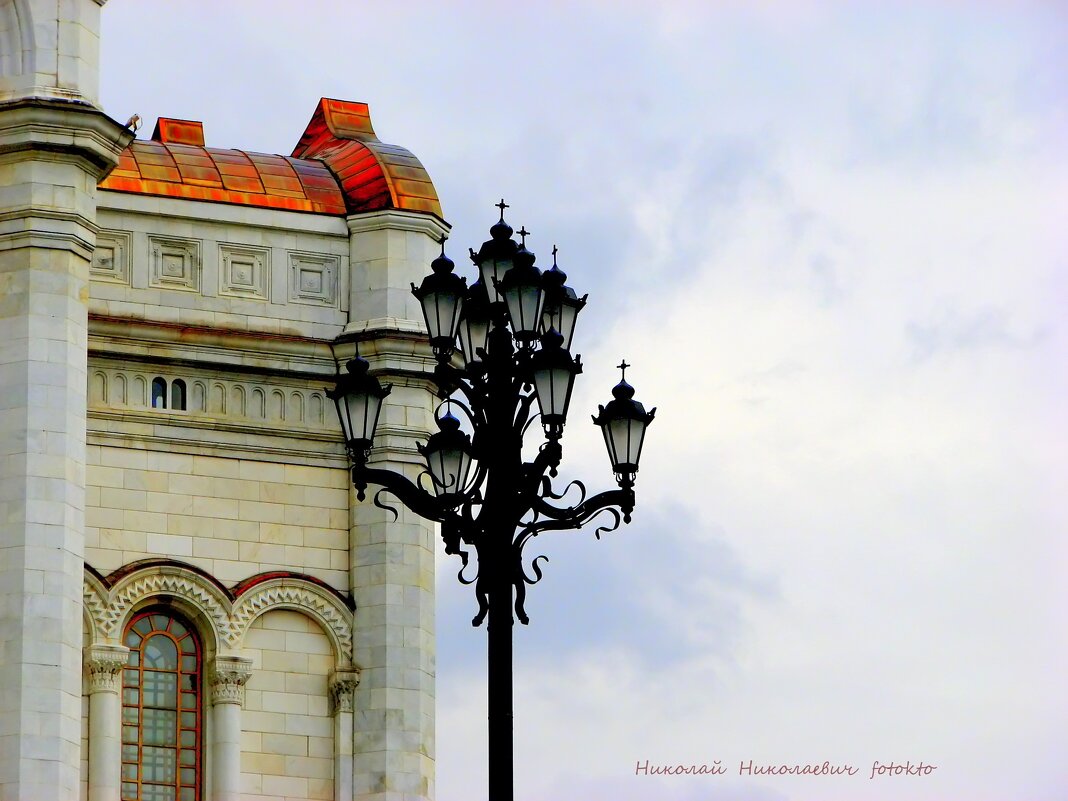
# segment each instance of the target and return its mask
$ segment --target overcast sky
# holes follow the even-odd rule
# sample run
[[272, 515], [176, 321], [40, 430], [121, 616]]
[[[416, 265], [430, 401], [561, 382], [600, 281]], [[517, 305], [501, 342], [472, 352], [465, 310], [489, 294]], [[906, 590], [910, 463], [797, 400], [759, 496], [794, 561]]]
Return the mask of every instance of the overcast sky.
[[[502, 195], [513, 225], [525, 224], [542, 267], [554, 242], [573, 286], [591, 296], [575, 346], [585, 364], [565, 441], [565, 472], [601, 490], [612, 483], [602, 445], [586, 414], [608, 398], [622, 356], [642, 402], [659, 407], [640, 473], [634, 524], [597, 542], [590, 533], [543, 536], [547, 577], [527, 595], [531, 626], [516, 630], [516, 779], [518, 800], [809, 801], [1061, 801], [1068, 796], [1065, 599], [1068, 570], [1068, 335], [1068, 9], [1058, 2], [453, 2], [364, 3], [113, 0], [104, 8], [102, 99], [119, 121], [140, 112], [148, 136], [158, 115], [203, 120], [208, 145], [289, 154], [321, 96], [369, 102], [378, 135], [412, 150], [430, 171], [453, 229], [453, 258], [485, 239]], [[445, 801], [485, 798], [485, 631], [469, 627], [475, 601], [443, 557], [439, 574], [438, 798]], [[757, 764], [851, 763], [855, 777], [739, 777], [748, 759]], [[635, 776], [647, 759], [651, 765], [722, 763], [726, 776]], [[927, 777], [868, 778], [875, 760], [936, 764]]]

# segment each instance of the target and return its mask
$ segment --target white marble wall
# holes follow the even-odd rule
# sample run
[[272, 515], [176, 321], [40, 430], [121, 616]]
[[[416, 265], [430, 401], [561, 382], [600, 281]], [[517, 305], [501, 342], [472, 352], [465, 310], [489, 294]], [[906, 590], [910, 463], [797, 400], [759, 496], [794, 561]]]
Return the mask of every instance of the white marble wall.
[[95, 187], [109, 163], [114, 164], [127, 134], [93, 107], [30, 102], [0, 105], [0, 414], [0, 799], [77, 798], [81, 716], [81, 578], [84, 541], [84, 490], [88, 265], [95, 235]]
[[107, 0], [0, 0], [0, 102], [30, 97], [52, 98], [82, 101], [98, 105], [100, 8]]

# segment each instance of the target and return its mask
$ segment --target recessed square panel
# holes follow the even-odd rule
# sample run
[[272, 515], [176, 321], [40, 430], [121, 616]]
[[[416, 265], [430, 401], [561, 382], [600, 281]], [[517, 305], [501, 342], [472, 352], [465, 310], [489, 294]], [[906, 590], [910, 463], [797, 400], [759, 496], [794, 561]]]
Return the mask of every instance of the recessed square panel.
[[153, 287], [199, 292], [201, 279], [200, 243], [195, 240], [184, 240], [161, 237], [149, 236], [150, 268], [149, 285]]
[[230, 271], [230, 279], [233, 286], [245, 288], [254, 286], [254, 276], [255, 266], [253, 262], [235, 260], [231, 262]]
[[185, 253], [164, 252], [162, 255], [162, 274], [170, 279], [184, 279], [188, 274], [189, 267], [187, 257]]
[[339, 257], [330, 255], [295, 252], [289, 252], [290, 265], [289, 298], [290, 302], [329, 306], [335, 306], [337, 299], [337, 288]]
[[92, 279], [124, 284], [129, 284], [129, 250], [130, 238], [129, 234], [124, 232], [107, 230], [98, 232], [96, 248], [93, 253], [90, 269]]
[[301, 269], [300, 274], [300, 291], [317, 295], [321, 295], [323, 291], [323, 272], [318, 270]]
[[267, 248], [221, 244], [219, 248], [220, 280], [219, 293], [223, 295], [264, 300], [268, 299], [270, 264], [270, 252]]

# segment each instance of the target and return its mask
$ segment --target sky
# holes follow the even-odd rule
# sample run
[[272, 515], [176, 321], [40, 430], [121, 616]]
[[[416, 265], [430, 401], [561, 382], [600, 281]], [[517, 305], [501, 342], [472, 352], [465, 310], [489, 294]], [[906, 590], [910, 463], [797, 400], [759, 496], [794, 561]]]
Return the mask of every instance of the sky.
[[[1068, 6], [1053, 2], [507, 2], [398, 3], [112, 0], [103, 10], [101, 102], [113, 118], [141, 114], [148, 134], [158, 115], [203, 120], [208, 145], [289, 154], [321, 96], [368, 102], [378, 136], [413, 150], [433, 178], [451, 229], [454, 260], [486, 239], [502, 195], [544, 268], [554, 243], [571, 286], [591, 296], [575, 338], [585, 366], [572, 403], [562, 474], [603, 490], [613, 485], [599, 433], [585, 417], [608, 399], [624, 356], [639, 400], [659, 409], [646, 441], [633, 524], [596, 540], [591, 531], [541, 536], [545, 577], [526, 597], [531, 623], [515, 634], [516, 799], [716, 801], [1061, 801], [1068, 796], [1068, 645], [1065, 622], [1068, 575], [1068, 337], [1064, 322], [1068, 285]], [[485, 630], [470, 627], [475, 598], [453, 578], [459, 564], [439, 558], [437, 796], [442, 801], [485, 797]], [[752, 765], [852, 765], [856, 775], [755, 775], [740, 768]], [[869, 776], [876, 761], [933, 765], [927, 776]], [[721, 767], [722, 775], [646, 775], [646, 764]]]

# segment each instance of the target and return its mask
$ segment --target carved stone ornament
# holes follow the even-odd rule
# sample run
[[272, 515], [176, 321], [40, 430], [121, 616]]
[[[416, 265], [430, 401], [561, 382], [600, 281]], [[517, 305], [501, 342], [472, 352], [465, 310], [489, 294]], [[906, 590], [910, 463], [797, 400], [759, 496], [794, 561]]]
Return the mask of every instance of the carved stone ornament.
[[117, 646], [98, 644], [85, 649], [83, 661], [85, 671], [89, 680], [89, 693], [106, 692], [118, 693], [121, 685], [121, 672], [128, 662], [129, 649], [123, 646]]
[[353, 694], [360, 681], [360, 674], [358, 670], [339, 670], [332, 674], [329, 685], [329, 690], [332, 702], [332, 707], [334, 714], [353, 711]]
[[211, 701], [213, 705], [222, 703], [243, 704], [244, 698], [244, 686], [251, 676], [251, 659], [240, 657], [217, 657], [210, 673], [209, 681], [211, 689]]
[[98, 578], [86, 571], [83, 586], [83, 597], [94, 638], [117, 639], [125, 622], [135, 607], [150, 598], [165, 597], [181, 599], [199, 613], [198, 617], [210, 624], [212, 638], [228, 649], [238, 650], [250, 626], [259, 615], [275, 609], [292, 609], [307, 615], [319, 623], [332, 642], [340, 665], [352, 664], [352, 614], [341, 601], [327, 590], [308, 580], [293, 577], [273, 578], [256, 585], [233, 602], [217, 586], [195, 571], [176, 565], [150, 567], [123, 577], [110, 589]]

